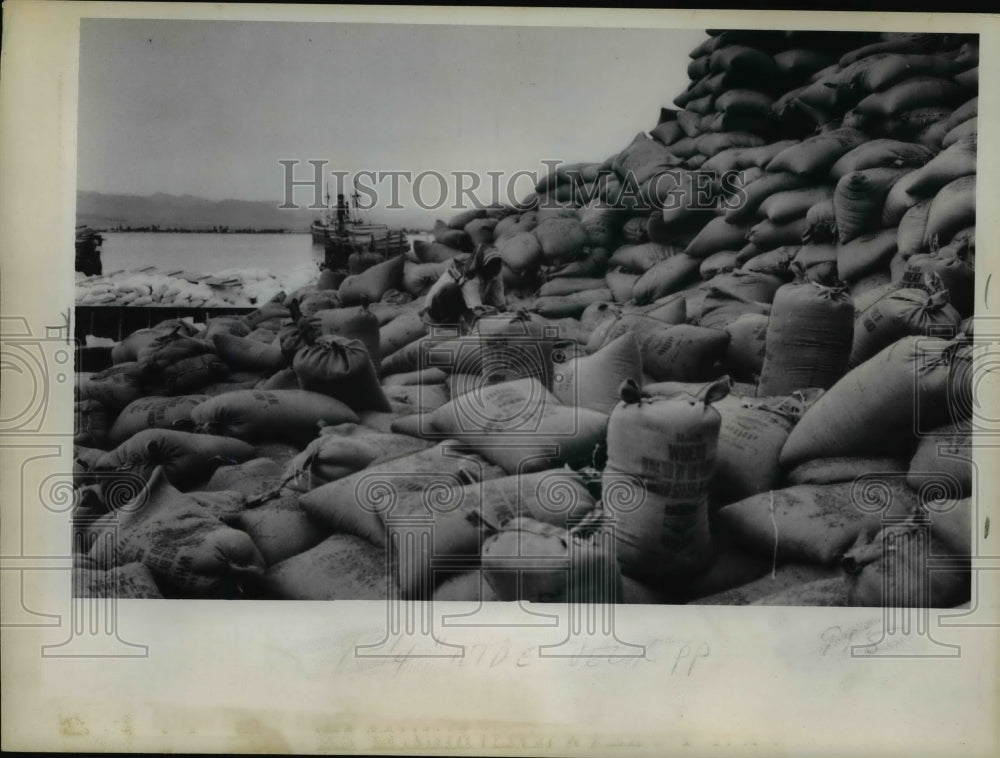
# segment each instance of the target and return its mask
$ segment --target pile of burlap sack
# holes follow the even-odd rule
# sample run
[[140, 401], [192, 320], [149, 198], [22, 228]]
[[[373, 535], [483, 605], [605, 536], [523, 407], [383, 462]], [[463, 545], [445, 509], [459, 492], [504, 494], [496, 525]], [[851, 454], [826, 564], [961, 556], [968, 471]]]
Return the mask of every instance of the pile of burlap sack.
[[[605, 161], [558, 167], [522, 204], [460, 212], [402, 257], [353, 255], [349, 277], [325, 270], [315, 284], [276, 298], [249, 316], [170, 322], [137, 332], [114, 347], [110, 370], [77, 377], [77, 593], [144, 597], [385, 598], [820, 605], [957, 605], [968, 601], [975, 498], [971, 463], [976, 123], [978, 49], [975, 39], [960, 36], [738, 31], [715, 31], [691, 54], [690, 85], [654, 128]], [[479, 243], [499, 249], [510, 311], [481, 318], [471, 331], [430, 327], [420, 313], [427, 288]]]
[[216, 272], [212, 275], [194, 275], [148, 269], [113, 272], [99, 276], [87, 276], [77, 271], [74, 303], [79, 306], [131, 307], [218, 308], [250, 307], [268, 300], [284, 289], [292, 289], [315, 278], [315, 268], [310, 264], [283, 272], [281, 277], [272, 272], [261, 269], [230, 269]]

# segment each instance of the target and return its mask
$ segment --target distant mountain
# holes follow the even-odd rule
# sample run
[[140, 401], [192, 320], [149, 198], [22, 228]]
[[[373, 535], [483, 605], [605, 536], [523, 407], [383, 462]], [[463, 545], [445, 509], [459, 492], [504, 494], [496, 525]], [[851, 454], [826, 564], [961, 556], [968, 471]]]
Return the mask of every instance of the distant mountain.
[[313, 220], [322, 216], [323, 212], [306, 208], [295, 209], [278, 209], [279, 202], [234, 200], [214, 201], [190, 195], [173, 195], [158, 193], [150, 196], [120, 195], [88, 191], [77, 191], [77, 223], [103, 229], [119, 227], [143, 227], [178, 228], [200, 230], [211, 230], [216, 227], [227, 227], [231, 229], [278, 229], [292, 231], [306, 231]]

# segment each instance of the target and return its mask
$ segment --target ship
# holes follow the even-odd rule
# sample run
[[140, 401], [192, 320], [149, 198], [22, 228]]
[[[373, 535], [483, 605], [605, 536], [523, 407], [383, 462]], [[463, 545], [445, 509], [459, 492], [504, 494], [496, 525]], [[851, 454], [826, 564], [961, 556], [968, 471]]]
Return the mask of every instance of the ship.
[[347, 202], [344, 194], [337, 194], [337, 206], [331, 206], [329, 189], [326, 190], [327, 210], [324, 218], [315, 220], [310, 228], [313, 244], [325, 246], [327, 268], [339, 269], [352, 253], [378, 253], [387, 258], [403, 254], [409, 249], [409, 242], [404, 231], [391, 229], [387, 225], [367, 223], [357, 216], [359, 195], [356, 190], [351, 197], [353, 204]]

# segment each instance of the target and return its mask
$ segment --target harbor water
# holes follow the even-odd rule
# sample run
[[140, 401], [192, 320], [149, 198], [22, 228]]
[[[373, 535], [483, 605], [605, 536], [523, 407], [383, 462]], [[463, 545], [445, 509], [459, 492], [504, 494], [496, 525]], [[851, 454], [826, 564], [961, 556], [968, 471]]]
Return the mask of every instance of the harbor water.
[[105, 273], [152, 266], [162, 271], [181, 270], [193, 273], [213, 273], [236, 268], [295, 269], [308, 264], [316, 264], [323, 260], [323, 246], [313, 245], [309, 233], [289, 234], [153, 233], [144, 232], [103, 232], [102, 260]]
[[[105, 273], [154, 266], [161, 271], [182, 270], [186, 272], [211, 274], [234, 269], [267, 269], [273, 271], [288, 271], [314, 267], [324, 260], [323, 245], [314, 244], [309, 233], [272, 234], [109, 232], [101, 232], [104, 239], [101, 256]], [[430, 234], [416, 233], [407, 235], [408, 240], [433, 238]]]

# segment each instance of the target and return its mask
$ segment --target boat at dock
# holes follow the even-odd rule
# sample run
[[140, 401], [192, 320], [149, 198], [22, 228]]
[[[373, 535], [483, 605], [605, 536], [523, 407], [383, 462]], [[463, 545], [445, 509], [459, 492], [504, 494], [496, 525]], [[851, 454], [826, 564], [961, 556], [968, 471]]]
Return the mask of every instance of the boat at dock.
[[377, 252], [387, 258], [403, 254], [409, 249], [410, 243], [404, 231], [391, 229], [388, 225], [367, 223], [357, 215], [358, 193], [354, 193], [351, 197], [353, 204], [348, 203], [343, 194], [338, 194], [336, 206], [330, 206], [330, 194], [327, 190], [327, 210], [323, 219], [316, 219], [309, 228], [313, 243], [325, 246], [327, 267], [340, 269], [351, 253]]

